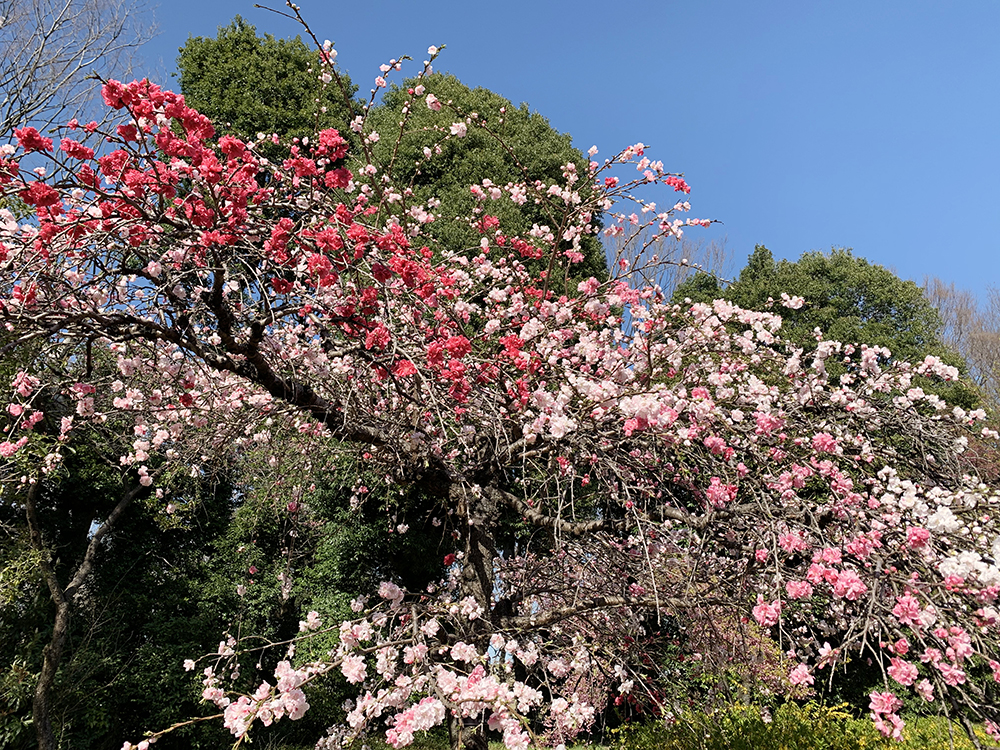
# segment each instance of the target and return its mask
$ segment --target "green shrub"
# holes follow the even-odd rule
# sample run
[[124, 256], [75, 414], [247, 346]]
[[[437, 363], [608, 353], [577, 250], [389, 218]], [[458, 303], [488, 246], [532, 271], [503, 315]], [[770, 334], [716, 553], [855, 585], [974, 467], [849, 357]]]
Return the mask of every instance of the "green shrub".
[[[958, 722], [950, 722], [950, 727], [948, 720], [939, 716], [921, 716], [923, 717], [905, 718], [906, 724], [902, 746], [906, 750], [974, 750], [974, 746], [968, 737], [965, 731]], [[990, 746], [992, 742], [981, 728], [977, 728], [976, 732], [980, 741], [986, 746]]]
[[[905, 717], [904, 742], [898, 743], [884, 738], [867, 718], [854, 718], [847, 710], [847, 704], [832, 706], [811, 702], [802, 706], [792, 703], [784, 704], [772, 713], [758, 706], [737, 705], [712, 713], [690, 712], [669, 721], [627, 725], [611, 731], [608, 744], [612, 750], [890, 750], [974, 750], [974, 746], [958, 723], [939, 717]], [[982, 730], [977, 730], [981, 740], [988, 745], [988, 739]]]
[[697, 712], [685, 714], [669, 722], [625, 726], [613, 732], [612, 747], [619, 750], [874, 750], [891, 746], [869, 722], [855, 720], [840, 706], [826, 706], [811, 702], [803, 706], [792, 703], [784, 704], [772, 713], [755, 706], [735, 706], [709, 714]]

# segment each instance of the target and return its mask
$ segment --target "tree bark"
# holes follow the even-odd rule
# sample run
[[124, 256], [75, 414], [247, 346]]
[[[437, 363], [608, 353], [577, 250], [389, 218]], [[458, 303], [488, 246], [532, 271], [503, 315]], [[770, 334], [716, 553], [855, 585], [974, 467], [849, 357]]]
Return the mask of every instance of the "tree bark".
[[56, 576], [43, 540], [37, 512], [37, 503], [42, 491], [41, 477], [37, 477], [29, 488], [26, 501], [26, 512], [32, 545], [40, 554], [40, 566], [56, 610], [56, 614], [52, 636], [43, 651], [43, 666], [36, 685], [32, 703], [32, 719], [38, 743], [39, 750], [56, 750], [56, 744], [50, 716], [51, 691], [61, 660], [71, 617], [71, 607]]
[[56, 750], [57, 746], [51, 720], [51, 693], [62, 657], [71, 618], [71, 608], [64, 598], [56, 607], [56, 615], [52, 637], [43, 650], [43, 667], [37, 683], [32, 703], [32, 717], [38, 743], [39, 750]]
[[[464, 556], [461, 584], [462, 595], [472, 597], [484, 611], [476, 629], [477, 640], [484, 640], [476, 646], [483, 649], [492, 629], [488, 625], [494, 617], [493, 599], [496, 577], [496, 546], [492, 530], [495, 525], [498, 509], [491, 495], [456, 483], [450, 489], [451, 499], [463, 524]], [[449, 710], [448, 726], [451, 750], [488, 750], [488, 742], [485, 729], [485, 721], [471, 722]]]

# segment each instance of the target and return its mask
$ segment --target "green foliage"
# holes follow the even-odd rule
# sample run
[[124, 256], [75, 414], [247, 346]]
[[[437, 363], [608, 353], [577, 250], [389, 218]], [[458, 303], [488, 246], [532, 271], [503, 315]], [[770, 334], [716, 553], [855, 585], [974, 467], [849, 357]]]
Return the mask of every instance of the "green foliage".
[[[949, 722], [946, 718], [939, 716], [920, 716], [906, 719], [906, 727], [904, 731], [904, 742], [900, 744], [904, 749], [913, 748], [913, 750], [975, 750], [975, 746], [958, 722]], [[981, 727], [976, 727], [975, 732], [978, 740], [988, 747], [992, 742]]]
[[[752, 705], [734, 705], [712, 713], [692, 711], [668, 721], [629, 724], [610, 731], [609, 746], [615, 750], [890, 750], [973, 750], [974, 745], [959, 724], [940, 717], [907, 717], [903, 741], [897, 743], [882, 736], [867, 717], [859, 718], [852, 715], [846, 704], [832, 705], [809, 702], [803, 705], [784, 703], [775, 710]], [[984, 730], [976, 727], [979, 741], [989, 742]]]
[[[542, 115], [531, 111], [525, 103], [519, 107], [486, 88], [470, 89], [452, 75], [434, 74], [422, 80], [411, 79], [386, 91], [383, 102], [370, 113], [368, 122], [380, 135], [375, 156], [391, 169], [399, 184], [410, 185], [419, 201], [435, 197], [441, 201], [440, 213], [445, 216], [469, 216], [477, 203], [468, 188], [487, 179], [502, 187], [510, 182], [541, 181], [564, 183], [561, 166], [573, 162], [580, 177], [576, 187], [586, 191], [586, 157], [572, 145], [570, 135], [557, 132]], [[526, 236], [533, 224], [547, 225], [555, 232], [559, 226], [553, 212], [531, 200], [520, 207], [508, 200], [487, 201], [487, 213], [498, 216], [507, 232]], [[482, 234], [467, 223], [434, 222], [426, 230], [446, 246], [459, 251], [478, 247]], [[595, 236], [583, 238], [584, 261], [570, 270], [571, 279], [607, 278], [603, 247]], [[409, 98], [407, 90], [421, 83], [445, 105], [438, 113], [428, 108], [421, 99], [415, 100], [402, 131], [403, 110]], [[450, 137], [449, 127], [476, 113], [464, 138]], [[424, 148], [442, 150], [428, 160], [424, 155]], [[535, 263], [535, 271], [548, 268], [547, 258]], [[562, 292], [563, 269], [554, 288]], [[476, 125], [485, 121], [487, 128]]]
[[0, 199], [0, 209], [5, 209], [11, 212], [15, 220], [19, 221], [32, 214], [32, 209], [19, 198], [14, 196], [5, 196]]
[[[351, 118], [351, 102], [355, 89], [346, 75], [340, 74], [346, 89], [341, 90], [333, 83], [323, 86], [319, 80], [318, 51], [310, 48], [297, 36], [292, 39], [276, 39], [270, 35], [259, 37], [254, 26], [238, 15], [229, 26], [219, 28], [217, 38], [190, 37], [184, 47], [180, 48], [177, 62], [181, 90], [187, 103], [213, 120], [220, 134], [230, 133], [245, 139], [255, 137], [258, 132], [293, 137], [311, 136], [318, 129], [334, 126], [344, 133]], [[265, 148], [265, 154], [271, 159], [281, 154], [280, 148]]]
[[[797, 261], [775, 261], [767, 247], [758, 245], [738, 279], [722, 291], [725, 299], [748, 309], [767, 309], [770, 300], [780, 300], [782, 293], [804, 297], [807, 304], [800, 310], [779, 308], [783, 319], [782, 331], [800, 346], [809, 347], [815, 344], [813, 330], [818, 327], [826, 337], [848, 343], [863, 343], [891, 348], [894, 357], [910, 360], [944, 350], [937, 333], [940, 323], [936, 310], [926, 301], [920, 288], [913, 281], [903, 281], [886, 269], [853, 255], [850, 250], [836, 249], [829, 253], [807, 252]], [[681, 298], [695, 294], [703, 298], [704, 291], [715, 292], [710, 287], [692, 280], [680, 286], [675, 296]]]
[[667, 723], [630, 724], [613, 731], [611, 746], [617, 750], [763, 750], [863, 750], [889, 747], [889, 743], [878, 733], [870, 722], [856, 720], [841, 706], [832, 707], [810, 702], [803, 706], [792, 703], [783, 704], [773, 712], [756, 706], [738, 705], [709, 714], [698, 712], [686, 713]]
[[[162, 504], [134, 502], [104, 538], [83, 595], [74, 607], [68, 640], [52, 694], [53, 723], [63, 745], [82, 749], [120, 747], [124, 737], [200, 714], [198, 683], [180, 667], [185, 658], [211, 649], [221, 629], [218, 616], [201, 601], [211, 540], [227, 527], [232, 490], [226, 483], [200, 485], [190, 482], [174, 486], [174, 502], [192, 508], [184, 524], [163, 525]], [[51, 638], [55, 610], [40, 575], [19, 575], [23, 561], [40, 555], [17, 536], [26, 534], [19, 504], [4, 503], [0, 508], [4, 528], [18, 532], [2, 538], [0, 549], [4, 595], [0, 603], [0, 663], [7, 665], [0, 673], [0, 746], [11, 749], [38, 746], [30, 721], [32, 696], [42, 664], [42, 651]], [[69, 452], [59, 474], [47, 476], [38, 509], [47, 549], [51, 550], [57, 577], [64, 586], [89, 541], [93, 523], [102, 519], [121, 496], [129, 481], [117, 467], [108, 466], [95, 446], [82, 440]], [[225, 743], [225, 732], [214, 724], [186, 734], [186, 747], [217, 747]]]
[[[586, 191], [586, 157], [573, 146], [569, 135], [556, 132], [544, 117], [483, 88], [469, 89], [453, 76], [436, 74], [419, 82], [414, 79], [387, 90], [382, 102], [370, 110], [366, 128], [380, 133], [375, 155], [396, 178], [397, 184], [410, 184], [417, 201], [438, 198], [443, 216], [469, 216], [476, 203], [468, 187], [488, 179], [499, 185], [523, 181], [563, 182], [562, 166], [572, 161], [580, 176], [577, 188]], [[181, 50], [177, 61], [181, 90], [188, 104], [210, 117], [219, 131], [253, 139], [258, 132], [278, 134], [285, 138], [309, 136], [322, 127], [336, 127], [350, 140], [354, 138], [347, 125], [360, 106], [351, 100], [357, 88], [342, 74], [344, 90], [335, 81], [323, 86], [318, 80], [318, 54], [297, 37], [285, 40], [258, 36], [255, 28], [238, 15], [229, 26], [220, 27], [217, 38], [191, 37]], [[499, 217], [508, 232], [526, 236], [533, 224], [546, 225], [559, 235], [556, 213], [531, 200], [522, 207], [503, 200], [489, 203], [488, 212]], [[582, 239], [583, 262], [569, 269], [570, 281], [566, 282], [566, 258], [558, 258], [553, 270], [554, 290], [574, 292], [577, 281], [590, 277], [607, 278], [604, 250], [595, 235]], [[467, 223], [442, 222], [430, 225], [427, 232], [455, 251], [477, 248], [482, 234]], [[402, 135], [400, 128], [409, 88], [423, 82], [447, 106], [435, 113], [418, 100], [409, 113]], [[472, 125], [464, 138], [449, 137], [450, 124], [476, 112], [491, 132]], [[263, 153], [273, 159], [286, 155], [282, 147], [265, 143]], [[548, 269], [549, 257], [529, 263], [536, 272]], [[424, 148], [440, 147], [441, 153], [427, 161]]]

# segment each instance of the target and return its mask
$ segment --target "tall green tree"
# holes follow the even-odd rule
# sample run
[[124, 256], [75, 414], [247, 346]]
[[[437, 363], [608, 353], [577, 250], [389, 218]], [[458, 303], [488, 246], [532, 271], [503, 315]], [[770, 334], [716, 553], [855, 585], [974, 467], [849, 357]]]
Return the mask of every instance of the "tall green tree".
[[[341, 73], [342, 89], [334, 81], [324, 84], [320, 79], [319, 52], [309, 47], [299, 36], [289, 39], [277, 39], [269, 34], [258, 36], [256, 27], [237, 15], [228, 26], [219, 28], [217, 38], [191, 37], [179, 51], [177, 62], [180, 88], [188, 104], [212, 119], [219, 134], [232, 134], [245, 139], [254, 138], [259, 133], [296, 137], [310, 136], [318, 129], [333, 127], [345, 132], [352, 117], [352, 98], [356, 90], [346, 75]], [[264, 151], [270, 157], [278, 156], [282, 151], [276, 147]]]
[[[574, 164], [578, 178], [575, 188], [587, 192], [587, 157], [572, 145], [570, 134], [557, 132], [543, 115], [531, 111], [524, 102], [519, 106], [483, 87], [471, 89], [451, 75], [437, 73], [387, 89], [381, 104], [370, 113], [367, 122], [379, 135], [375, 156], [391, 170], [398, 184], [409, 184], [418, 200], [440, 199], [440, 213], [445, 216], [469, 216], [477, 202], [469, 187], [487, 180], [500, 186], [525, 180], [564, 184], [563, 168], [568, 162]], [[558, 232], [560, 208], [530, 199], [521, 207], [510, 201], [489, 201], [484, 211], [497, 216], [508, 232], [525, 235], [537, 224]], [[460, 222], [436, 222], [429, 226], [429, 232], [445, 246], [458, 250], [478, 247], [481, 228]], [[605, 253], [596, 236], [587, 236], [582, 241], [583, 262], [570, 268], [570, 278], [607, 277]], [[435, 111], [418, 98], [404, 116], [413, 89], [421, 84], [444, 105]], [[457, 122], [466, 123], [467, 129], [461, 138], [451, 133], [451, 126]], [[534, 262], [541, 270], [547, 269], [549, 258]], [[554, 268], [565, 271], [565, 257]]]
[[[572, 162], [579, 176], [576, 189], [587, 191], [586, 157], [572, 145], [571, 137], [554, 129], [545, 117], [484, 88], [470, 89], [452, 75], [435, 74], [388, 88], [381, 101], [368, 108], [353, 99], [356, 89], [342, 72], [325, 85], [319, 80], [318, 53], [299, 39], [275, 39], [272, 35], [258, 36], [255, 27], [237, 15], [230, 25], [220, 28], [216, 38], [191, 37], [181, 49], [177, 62], [181, 89], [187, 103], [212, 119], [218, 131], [252, 139], [260, 132], [288, 137], [310, 136], [319, 128], [334, 127], [349, 138], [354, 136], [347, 125], [358, 115], [366, 116], [365, 130], [379, 133], [374, 156], [399, 184], [409, 184], [417, 202], [438, 199], [441, 216], [468, 214], [477, 201], [468, 188], [485, 180], [501, 185], [522, 180], [564, 183], [563, 166]], [[509, 201], [490, 202], [486, 212], [499, 217], [507, 231], [525, 235], [537, 224], [558, 232], [559, 207], [552, 211], [532, 197], [521, 207]], [[453, 250], [468, 250], [479, 245], [481, 227], [440, 221], [429, 228], [432, 235]], [[570, 282], [592, 276], [607, 278], [605, 252], [596, 236], [582, 239], [583, 262], [569, 268]], [[554, 290], [574, 292], [575, 283], [566, 284], [567, 259], [559, 257], [553, 265]], [[409, 107], [412, 89], [421, 84], [444, 104], [440, 110], [431, 110], [420, 98]], [[453, 137], [450, 126], [469, 120], [465, 137]], [[272, 159], [283, 155], [282, 148], [265, 143], [264, 154]], [[551, 258], [531, 262], [538, 270], [546, 270]], [[425, 149], [431, 149], [432, 158], [425, 157]]]

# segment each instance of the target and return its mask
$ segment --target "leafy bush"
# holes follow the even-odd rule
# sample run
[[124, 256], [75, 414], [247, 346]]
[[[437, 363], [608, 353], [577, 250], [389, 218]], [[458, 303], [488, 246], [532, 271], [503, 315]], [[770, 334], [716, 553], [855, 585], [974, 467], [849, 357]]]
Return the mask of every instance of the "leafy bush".
[[811, 702], [802, 706], [792, 703], [784, 704], [773, 712], [756, 706], [735, 706], [709, 714], [698, 712], [685, 714], [668, 723], [632, 724], [613, 731], [612, 747], [621, 750], [760, 750], [765, 747], [786, 750], [857, 750], [886, 747], [890, 745], [869, 722], [856, 720], [841, 706], [826, 706]]
[[[611, 731], [608, 745], [615, 750], [880, 750], [884, 748], [898, 748], [902, 750], [973, 750], [974, 746], [961, 726], [942, 717], [907, 717], [903, 743], [897, 743], [883, 737], [866, 718], [853, 718], [845, 703], [833, 706], [810, 702], [802, 706], [792, 703], [784, 704], [774, 711], [759, 706], [737, 705], [714, 713], [695, 712], [687, 713], [666, 723], [656, 722], [627, 725]], [[988, 740], [984, 732], [976, 730], [982, 742]]]

